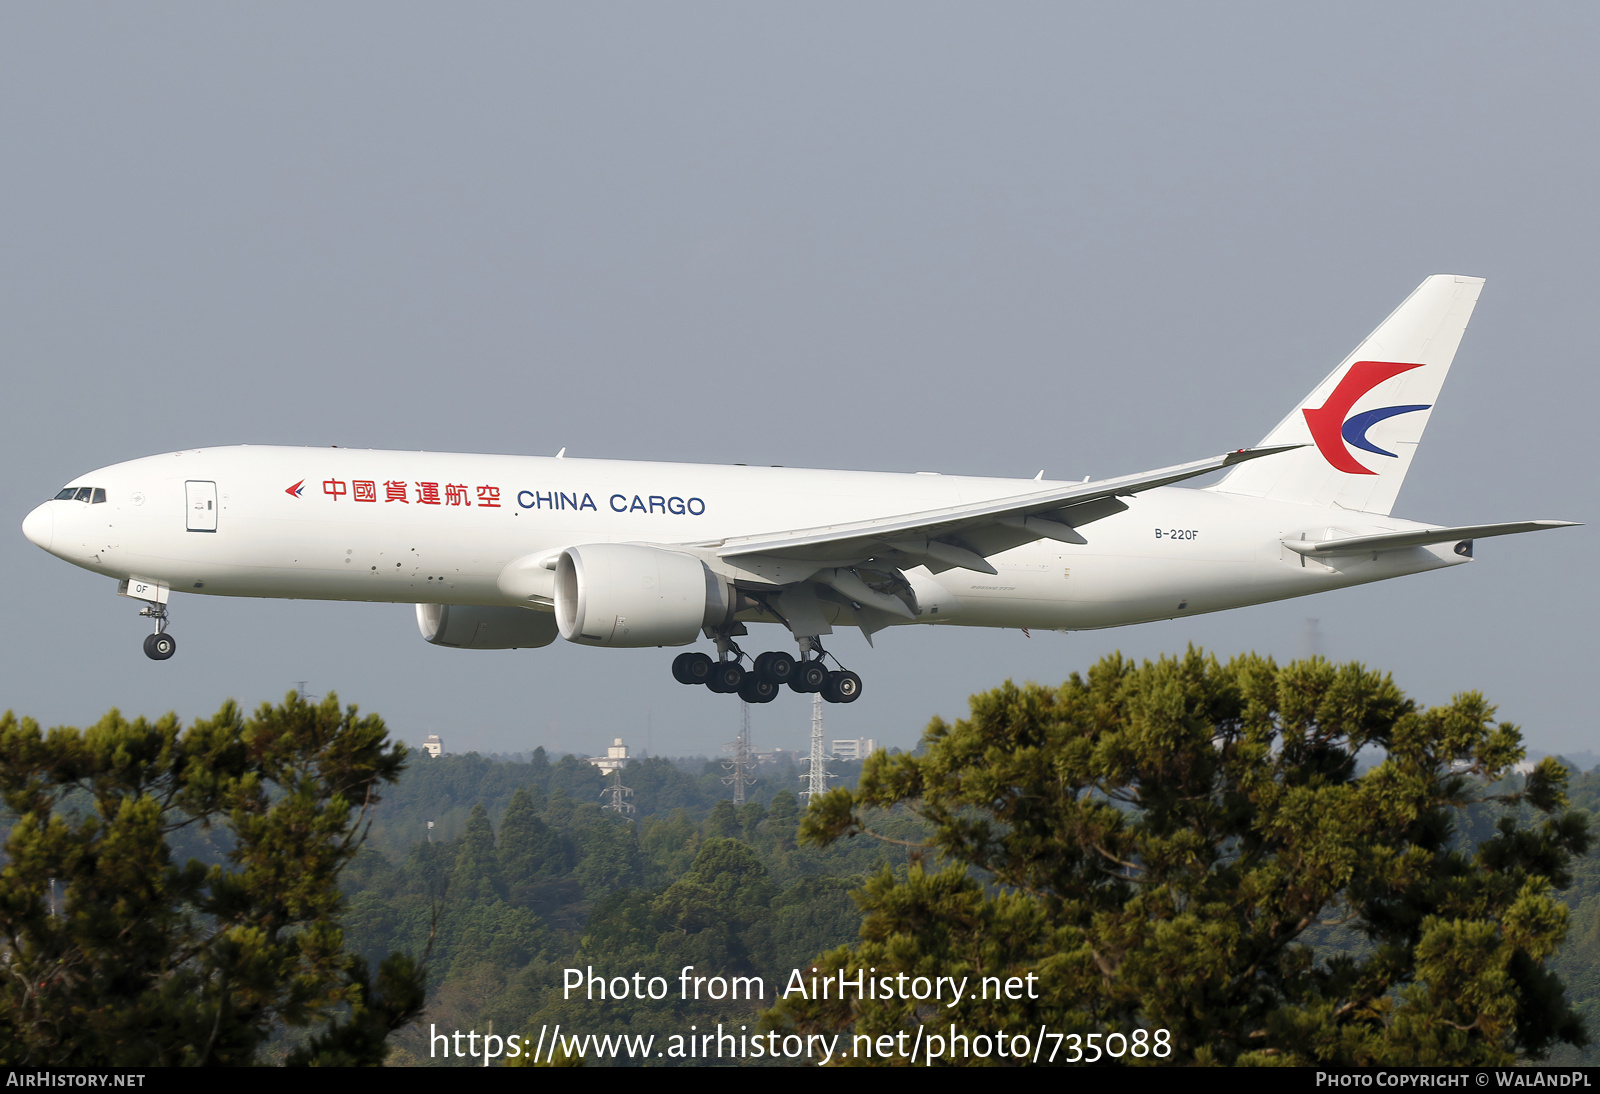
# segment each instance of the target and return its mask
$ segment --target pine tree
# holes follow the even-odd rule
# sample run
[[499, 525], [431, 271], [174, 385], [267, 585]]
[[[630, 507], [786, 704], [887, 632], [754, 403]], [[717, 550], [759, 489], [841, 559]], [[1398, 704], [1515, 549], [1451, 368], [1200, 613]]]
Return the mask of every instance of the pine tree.
[[[1557, 1043], [1584, 1044], [1587, 1036], [1547, 964], [1564, 937], [1568, 913], [1552, 891], [1570, 884], [1570, 862], [1589, 848], [1586, 816], [1566, 811], [1564, 768], [1544, 759], [1514, 794], [1490, 789], [1523, 757], [1519, 733], [1475, 693], [1431, 709], [1418, 707], [1381, 674], [1316, 660], [1283, 667], [1251, 655], [1222, 665], [1192, 649], [1186, 657], [1139, 665], [1114, 656], [1057, 689], [1008, 685], [973, 699], [969, 719], [929, 726], [922, 755], [873, 756], [856, 791], [834, 790], [806, 815], [804, 836], [823, 843], [871, 830], [871, 810], [907, 807], [934, 831], [922, 854], [942, 858], [899, 879], [885, 872], [863, 890], [862, 943], [818, 960], [823, 975], [843, 968], [969, 978], [975, 993], [986, 976], [1028, 984], [1038, 998], [996, 992], [938, 1012], [937, 1022], [972, 1029], [1040, 1029], [1071, 1036], [1056, 1062], [1087, 1058], [1089, 1046], [1123, 1045], [1127, 1062], [1498, 1065], [1540, 1056]], [[878, 1034], [913, 1028], [930, 1011], [911, 1001], [844, 1001], [788, 999], [768, 1019], [783, 1027]], [[1473, 845], [1456, 830], [1462, 810], [1485, 800], [1508, 806], [1489, 837]]]
[[525, 787], [519, 787], [513, 794], [501, 822], [498, 845], [501, 876], [509, 894], [515, 899], [522, 888], [538, 880], [559, 875], [566, 869], [567, 864], [560, 836], [539, 817], [534, 796]]
[[729, 800], [723, 799], [715, 805], [703, 825], [703, 830], [705, 838], [738, 838], [742, 835], [736, 811]]
[[[175, 716], [129, 722], [113, 711], [92, 728], [42, 730], [31, 720], [0, 716], [0, 794], [10, 815], [0, 887], [0, 1061], [7, 1066], [156, 1066], [254, 1063], [272, 1032], [287, 1026], [317, 1029], [290, 1063], [381, 1064], [387, 1037], [421, 1011], [424, 970], [400, 953], [385, 959], [374, 978], [365, 961], [343, 949], [339, 872], [358, 852], [382, 785], [395, 782], [405, 761], [405, 748], [388, 740], [381, 719], [340, 708], [334, 696], [313, 707], [292, 693], [280, 707], [264, 706], [248, 719], [232, 704], [182, 730]], [[182, 838], [212, 859], [181, 861], [172, 848]]]
[[448, 898], [452, 905], [459, 907], [480, 902], [490, 902], [504, 895], [505, 888], [496, 851], [496, 840], [483, 803], [476, 803], [470, 813], [465, 831], [459, 842], [456, 864], [448, 889]]

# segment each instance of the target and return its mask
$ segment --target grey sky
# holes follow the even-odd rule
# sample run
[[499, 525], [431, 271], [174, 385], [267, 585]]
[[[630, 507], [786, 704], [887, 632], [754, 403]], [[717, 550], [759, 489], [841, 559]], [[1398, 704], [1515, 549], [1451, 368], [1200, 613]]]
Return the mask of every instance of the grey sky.
[[[1549, 517], [1593, 522], [1600, 12], [1588, 5], [313, 5], [60, 5], [11, 4], [0, 18], [0, 331], [9, 411], [0, 492], [12, 531], [0, 541], [13, 592], [0, 650], [0, 707], [77, 725], [105, 712], [208, 714], [225, 698], [276, 700], [298, 679], [380, 713], [409, 741], [439, 731], [452, 750], [599, 749], [616, 733], [671, 754], [714, 750], [737, 729], [737, 702], [672, 683], [663, 651], [544, 650], [470, 654], [426, 645], [407, 606], [175, 598], [176, 659], [152, 664], [138, 649], [146, 626], [110, 580], [71, 568], [23, 540], [20, 519], [74, 474], [157, 451], [243, 442], [590, 456], [1059, 477], [1129, 473], [1255, 442], [1430, 272], [1472, 273], [1489, 281], [1395, 512], [1445, 524]], [[834, 643], [867, 682], [859, 704], [829, 708], [830, 733], [910, 746], [931, 715], [961, 716], [967, 694], [1013, 677], [1054, 683], [1113, 649], [1147, 657], [1186, 646], [1296, 656], [1315, 616], [1326, 654], [1383, 668], [1424, 702], [1479, 688], [1543, 750], [1595, 748], [1591, 677], [1597, 602], [1592, 529], [1483, 541], [1474, 566], [1222, 615], [1079, 635], [908, 629]], [[757, 743], [803, 748], [810, 703], [792, 694], [754, 712]]]

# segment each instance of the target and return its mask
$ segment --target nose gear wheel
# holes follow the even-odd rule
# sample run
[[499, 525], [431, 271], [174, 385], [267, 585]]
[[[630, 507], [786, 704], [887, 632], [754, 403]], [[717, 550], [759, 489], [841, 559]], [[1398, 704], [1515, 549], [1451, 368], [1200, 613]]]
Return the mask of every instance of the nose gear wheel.
[[176, 648], [175, 639], [169, 634], [162, 632], [146, 636], [143, 645], [145, 654], [152, 660], [163, 661], [169, 659], [174, 655]]

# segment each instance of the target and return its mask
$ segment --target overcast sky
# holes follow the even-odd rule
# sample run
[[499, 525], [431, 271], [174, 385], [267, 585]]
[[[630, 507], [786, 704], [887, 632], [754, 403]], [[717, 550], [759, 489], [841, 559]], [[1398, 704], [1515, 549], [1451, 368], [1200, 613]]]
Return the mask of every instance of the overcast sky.
[[[1440, 524], [1547, 518], [1595, 521], [1599, 9], [1592, 5], [541, 4], [50, 4], [9, 4], [0, 15], [0, 338], [8, 410], [0, 488], [12, 530], [0, 543], [12, 593], [0, 648], [0, 707], [76, 725], [106, 712], [211, 714], [223, 699], [276, 700], [298, 680], [379, 713], [409, 742], [440, 732], [449, 749], [601, 751], [614, 734], [661, 754], [713, 753], [737, 731], [738, 703], [671, 682], [662, 650], [453, 651], [424, 644], [409, 606], [175, 597], [176, 659], [148, 662], [136, 604], [22, 539], [21, 518], [74, 475], [156, 451], [244, 442], [581, 456], [1067, 478], [1132, 473], [1256, 442], [1429, 273], [1464, 273], [1489, 279], [1395, 513]], [[858, 704], [828, 708], [829, 733], [911, 747], [932, 715], [961, 716], [968, 695], [1009, 678], [1056, 683], [1114, 649], [1144, 658], [1186, 647], [1362, 660], [1429, 704], [1478, 688], [1542, 750], [1595, 749], [1596, 569], [1592, 527], [1480, 542], [1475, 565], [1290, 602], [1114, 631], [1055, 634], [910, 628], [832, 643], [867, 682]], [[810, 702], [789, 693], [753, 712], [757, 746], [805, 748]]]

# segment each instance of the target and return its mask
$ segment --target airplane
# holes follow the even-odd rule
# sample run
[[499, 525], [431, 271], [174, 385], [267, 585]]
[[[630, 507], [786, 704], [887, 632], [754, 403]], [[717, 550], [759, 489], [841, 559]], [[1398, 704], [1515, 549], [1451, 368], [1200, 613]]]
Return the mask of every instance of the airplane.
[[[821, 644], [835, 626], [859, 628], [864, 637], [909, 624], [1067, 630], [1105, 628], [1231, 609], [1467, 563], [1477, 539], [1574, 525], [1553, 519], [1442, 528], [1389, 515], [1484, 282], [1480, 278], [1437, 274], [1428, 278], [1255, 447], [1139, 474], [1078, 482], [784, 468], [654, 463], [551, 457], [247, 446], [185, 450], [116, 464], [77, 478], [26, 516], [22, 531], [41, 549], [109, 578], [154, 621], [144, 652], [160, 662], [177, 650], [167, 626], [171, 593], [414, 603], [421, 636], [434, 645], [467, 649], [537, 648], [562, 640], [597, 647], [681, 647], [708, 638], [718, 655], [684, 651], [671, 664], [677, 681], [764, 704], [786, 687], [840, 704], [858, 699], [863, 683]], [[754, 623], [785, 628], [798, 649], [748, 656], [737, 642]], [[1226, 476], [1203, 489], [1175, 485], [1218, 470]]]

